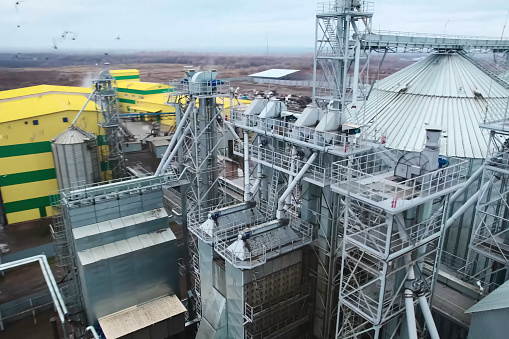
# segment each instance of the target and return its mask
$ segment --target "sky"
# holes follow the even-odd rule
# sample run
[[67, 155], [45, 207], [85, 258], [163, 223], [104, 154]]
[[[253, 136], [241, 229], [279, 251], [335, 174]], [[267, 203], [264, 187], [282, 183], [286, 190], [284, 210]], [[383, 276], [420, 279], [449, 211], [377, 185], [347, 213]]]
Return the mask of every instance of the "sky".
[[[266, 53], [268, 44], [269, 53], [301, 53], [313, 51], [315, 35], [315, 16], [318, 0], [260, 0], [254, 1], [236, 0], [26, 0], [0, 0], [0, 52], [53, 51], [55, 43], [60, 52], [133, 51], [180, 51], [246, 53]], [[505, 0], [490, 0], [482, 2], [471, 0], [374, 0], [375, 14], [373, 18], [373, 30], [382, 30], [500, 37], [509, 11], [509, 2]], [[509, 38], [509, 27], [506, 27], [504, 37]], [[64, 40], [61, 34], [70, 32]]]

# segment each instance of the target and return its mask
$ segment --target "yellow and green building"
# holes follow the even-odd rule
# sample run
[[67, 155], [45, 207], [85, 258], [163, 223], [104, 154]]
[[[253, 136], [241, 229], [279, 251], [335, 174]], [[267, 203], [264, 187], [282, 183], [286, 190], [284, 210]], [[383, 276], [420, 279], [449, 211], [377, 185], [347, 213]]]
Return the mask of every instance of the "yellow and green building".
[[111, 76], [116, 79], [116, 83], [119, 100], [120, 109], [125, 117], [138, 117], [142, 120], [155, 120], [159, 121], [163, 124], [175, 126], [175, 111], [174, 107], [167, 105], [169, 93], [174, 90], [168, 85], [159, 83], [143, 82], [140, 81], [139, 70], [133, 69], [127, 70], [114, 70], [110, 71]]
[[[58, 189], [51, 147], [51, 140], [70, 126], [75, 117], [86, 101], [91, 92], [90, 88], [42, 85], [0, 92], [0, 210], [4, 212], [9, 225], [53, 215], [50, 205], [50, 195], [55, 194]], [[94, 103], [90, 102], [85, 108], [76, 124], [79, 128], [98, 135], [99, 145], [101, 140], [97, 121], [98, 115]]]

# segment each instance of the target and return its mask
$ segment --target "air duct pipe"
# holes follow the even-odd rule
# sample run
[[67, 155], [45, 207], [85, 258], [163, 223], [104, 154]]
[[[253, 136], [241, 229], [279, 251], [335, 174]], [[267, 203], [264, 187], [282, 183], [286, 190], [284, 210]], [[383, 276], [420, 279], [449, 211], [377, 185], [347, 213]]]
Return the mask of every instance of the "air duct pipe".
[[[260, 162], [258, 162], [257, 167], [257, 172], [256, 179], [254, 183], [251, 188], [251, 198], [255, 197], [254, 196], [258, 191], [262, 182], [263, 175], [262, 170], [262, 166]], [[259, 160], [261, 160], [260, 146], [262, 145], [261, 141], [260, 140], [258, 156]]]
[[479, 190], [473, 195], [447, 220], [445, 225], [445, 229], [447, 229], [459, 218], [473, 205], [478, 201], [480, 195], [484, 193], [489, 187], [493, 182], [490, 180], [483, 185], [480, 190]]
[[244, 201], [246, 202], [250, 200], [250, 185], [249, 164], [249, 137], [248, 132], [244, 132], [244, 144], [243, 142], [244, 150]]
[[[403, 293], [404, 297], [406, 312], [407, 321], [408, 333], [410, 339], [417, 339], [417, 331], [415, 317], [415, 311], [413, 301], [413, 291], [407, 288], [405, 288]], [[398, 213], [395, 217], [399, 235], [403, 242], [409, 242], [410, 240], [406, 232], [405, 227], [405, 222], [403, 217], [401, 213]], [[414, 265], [412, 263], [411, 252], [404, 255], [404, 260], [407, 267], [407, 281], [414, 281], [415, 279]]]
[[[159, 173], [164, 173], [170, 164], [173, 159], [173, 158], [178, 151], [185, 139], [185, 137], [189, 132], [191, 128], [191, 125], [188, 125], [182, 134], [177, 143], [166, 160], [166, 161], [161, 168], [161, 172]], [[157, 176], [157, 170], [155, 176]]]
[[440, 337], [432, 316], [432, 314], [427, 301], [423, 293], [422, 293], [416, 297], [418, 297], [419, 304], [425, 320], [429, 334], [431, 338], [432, 339], [440, 339]]
[[259, 162], [257, 165], [257, 176], [255, 181], [251, 188], [251, 197], [253, 197], [257, 192], [260, 186], [262, 179], [262, 166]]
[[191, 101], [188, 106], [183, 116], [182, 117], [180, 122], [176, 129], [176, 131], [174, 135], [170, 141], [170, 143], [167, 148], [155, 173], [155, 176], [160, 175], [163, 171], [164, 173], [163, 168], [169, 155], [172, 151], [175, 145], [175, 144], [179, 138], [181, 129], [182, 129], [185, 124], [187, 119], [194, 108], [195, 106], [195, 102]]
[[77, 121], [79, 117], [90, 101], [92, 97], [93, 97], [96, 92], [96, 89], [94, 89], [91, 94], [88, 98], [83, 106], [76, 116], [71, 124], [71, 126], [75, 126], [74, 125]]
[[[292, 148], [292, 149], [290, 161], [291, 161], [290, 167], [290, 171], [289, 182], [292, 182], [294, 178], [295, 169], [296, 165], [296, 155], [297, 151], [294, 145]], [[286, 199], [285, 203], [288, 205], [292, 204], [291, 203], [291, 194], [289, 194]]]
[[95, 339], [100, 339], [100, 337], [93, 326], [88, 326], [86, 329], [86, 331], [91, 332], [94, 338]]
[[228, 129], [232, 134], [234, 138], [240, 142], [242, 141], [241, 139], [235, 131], [233, 127], [229, 124], [231, 123], [225, 122], [224, 125], [226, 125]]
[[[405, 287], [404, 294], [406, 311], [408, 330], [409, 338], [413, 338], [417, 339], [416, 323], [415, 318], [415, 313], [413, 301], [413, 291]], [[440, 338], [427, 301], [423, 293], [419, 293], [417, 297], [429, 331], [431, 339], [438, 339]], [[411, 242], [405, 229], [405, 222], [401, 213], [398, 213], [395, 217], [400, 238], [405, 242]], [[407, 281], [415, 281], [415, 277], [414, 264], [412, 263], [411, 252], [409, 252], [403, 256], [405, 263], [407, 266]]]
[[[355, 48], [356, 49], [355, 54], [355, 59], [354, 63], [355, 63], [353, 80], [352, 87], [352, 106], [356, 107], [357, 103], [358, 90], [359, 84], [359, 75], [360, 53], [361, 55], [360, 46], [360, 41], [357, 41]], [[351, 120], [353, 124], [358, 124], [358, 121], [355, 109], [350, 111], [351, 116]]]
[[317, 157], [317, 153], [315, 151], [309, 158], [302, 168], [298, 173], [291, 183], [290, 183], [285, 191], [278, 201], [278, 209], [276, 213], [276, 215], [277, 219], [281, 219], [283, 216], [283, 212], [286, 199], [291, 193], [293, 189], [300, 180]]
[[449, 204], [450, 205], [456, 201], [470, 186], [472, 184], [481, 176], [484, 169], [484, 165], [482, 165], [479, 169], [474, 172], [461, 188], [454, 193], [449, 199], [448, 205]]

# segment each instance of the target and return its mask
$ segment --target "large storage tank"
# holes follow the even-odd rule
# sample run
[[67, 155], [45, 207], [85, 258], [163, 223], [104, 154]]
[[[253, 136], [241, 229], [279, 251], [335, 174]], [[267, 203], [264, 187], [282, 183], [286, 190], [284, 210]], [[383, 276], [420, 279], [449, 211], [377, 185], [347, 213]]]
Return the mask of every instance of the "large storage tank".
[[74, 126], [71, 126], [52, 140], [52, 150], [59, 189], [64, 189], [89, 184], [100, 181], [100, 171], [97, 146], [97, 139], [93, 133], [88, 133]]

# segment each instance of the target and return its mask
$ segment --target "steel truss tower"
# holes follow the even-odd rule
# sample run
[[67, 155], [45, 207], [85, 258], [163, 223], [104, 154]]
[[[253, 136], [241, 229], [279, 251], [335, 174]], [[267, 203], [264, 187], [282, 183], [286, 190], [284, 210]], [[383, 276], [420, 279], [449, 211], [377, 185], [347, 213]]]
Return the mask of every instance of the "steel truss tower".
[[188, 232], [188, 226], [205, 221], [211, 209], [223, 205], [226, 201], [226, 196], [223, 189], [220, 185], [220, 177], [224, 175], [224, 162], [220, 157], [224, 152], [223, 130], [221, 125], [222, 113], [216, 104], [216, 97], [225, 97], [230, 95], [229, 83], [222, 80], [216, 80], [217, 71], [197, 72], [190, 70], [185, 73], [188, 78], [170, 83], [174, 90], [171, 94], [168, 103], [175, 107], [177, 122], [176, 131], [155, 175], [163, 174], [173, 166], [177, 167], [187, 180], [180, 186], [180, 192], [182, 199], [182, 217], [184, 234], [189, 252], [189, 256], [186, 260], [186, 270], [191, 276], [191, 285], [193, 289], [196, 313], [200, 318], [202, 310], [202, 278], [203, 272], [200, 273], [200, 260], [198, 246], [196, 237]]
[[339, 302], [337, 320], [336, 338], [356, 338], [363, 333], [372, 338], [379, 338], [383, 335], [392, 338], [396, 334], [408, 331], [410, 338], [417, 338], [414, 304], [419, 303], [433, 339], [436, 332], [428, 305], [431, 297], [437, 272], [437, 264], [447, 207], [447, 195], [462, 186], [467, 165], [465, 161], [450, 159], [449, 166], [432, 172], [424, 171], [406, 180], [401, 175], [407, 168], [401, 166], [402, 160], [397, 163], [393, 160], [418, 158], [420, 153], [410, 153], [401, 158], [401, 151], [386, 150], [350, 158], [333, 164], [331, 189], [345, 197], [345, 209], [341, 260], [342, 266], [340, 277]]
[[109, 71], [100, 72], [99, 79], [93, 81], [95, 88], [95, 101], [98, 106], [98, 125], [106, 131], [104, 146], [100, 147], [100, 150], [103, 172], [107, 176], [102, 178], [104, 180], [118, 179], [126, 176], [126, 168], [125, 159], [122, 150], [120, 135], [120, 127], [118, 96], [114, 84], [114, 78], [110, 75]]
[[[359, 81], [369, 65], [367, 61], [360, 70], [360, 59], [367, 59], [369, 50], [361, 47], [361, 39], [365, 33], [370, 32], [373, 13], [373, 2], [356, 0], [338, 0], [319, 4], [316, 18], [316, 35], [313, 79], [315, 85], [313, 89], [313, 102], [324, 109], [332, 101], [335, 108], [341, 109], [343, 113], [350, 113], [351, 108], [355, 105], [359, 97], [365, 97], [364, 87], [359, 85]], [[351, 80], [349, 74], [353, 73]]]
[[499, 121], [482, 125], [481, 127], [488, 129], [490, 133], [489, 144], [482, 175], [482, 185], [478, 195], [473, 231], [470, 239], [469, 250], [465, 270], [465, 278], [471, 282], [480, 286], [481, 292], [488, 293], [509, 279], [509, 189], [507, 177], [509, 173], [509, 129], [507, 117], [507, 107], [505, 107], [505, 118]]

